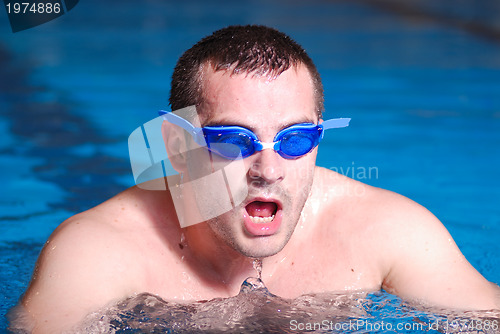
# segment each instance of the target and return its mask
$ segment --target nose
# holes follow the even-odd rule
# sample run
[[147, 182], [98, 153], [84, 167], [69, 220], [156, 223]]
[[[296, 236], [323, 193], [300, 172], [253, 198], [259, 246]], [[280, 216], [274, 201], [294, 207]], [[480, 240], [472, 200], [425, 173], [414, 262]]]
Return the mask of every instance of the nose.
[[278, 153], [272, 149], [265, 149], [261, 151], [254, 154], [251, 158], [255, 159], [251, 163], [248, 174], [251, 182], [254, 183], [262, 183], [271, 184], [279, 182], [285, 177], [284, 163], [284, 159]]

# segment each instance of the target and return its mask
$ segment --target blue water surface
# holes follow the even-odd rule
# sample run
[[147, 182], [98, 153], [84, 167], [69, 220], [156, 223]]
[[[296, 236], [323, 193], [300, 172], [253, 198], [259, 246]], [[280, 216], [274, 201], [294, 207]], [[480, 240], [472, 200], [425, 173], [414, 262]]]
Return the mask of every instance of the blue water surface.
[[[444, 223], [469, 261], [490, 281], [500, 283], [500, 74], [500, 6], [497, 0], [463, 0], [450, 2], [445, 0], [371, 1], [314, 0], [310, 1], [168, 1], [152, 0], [141, 2], [126, 0], [116, 3], [93, 0], [82, 1], [69, 13], [44, 25], [13, 34], [4, 11], [0, 10], [0, 227], [0, 315], [13, 306], [28, 284], [38, 253], [53, 229], [66, 218], [101, 202], [133, 184], [128, 158], [127, 137], [137, 127], [156, 116], [156, 110], [168, 108], [169, 81], [175, 63], [181, 53], [202, 37], [228, 24], [266, 24], [286, 32], [303, 45], [317, 65], [325, 86], [326, 117], [352, 117], [351, 127], [327, 134], [320, 148], [318, 164], [343, 173], [372, 185], [396, 191], [424, 205]], [[7, 327], [3, 316], [0, 320], [0, 332]], [[393, 310], [383, 307], [380, 316]]]

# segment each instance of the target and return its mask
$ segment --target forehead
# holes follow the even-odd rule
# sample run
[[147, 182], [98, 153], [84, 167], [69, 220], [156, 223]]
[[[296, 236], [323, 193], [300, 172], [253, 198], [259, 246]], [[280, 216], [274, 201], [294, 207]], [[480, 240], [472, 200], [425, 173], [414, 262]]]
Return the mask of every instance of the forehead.
[[264, 123], [277, 125], [304, 122], [318, 122], [315, 106], [314, 91], [311, 76], [304, 65], [293, 66], [276, 77], [266, 76], [259, 76], [247, 73], [232, 74], [231, 70], [215, 72], [211, 66], [205, 66], [202, 71], [201, 82], [203, 100], [200, 117], [203, 125], [228, 124], [242, 125], [248, 127], [258, 127]]

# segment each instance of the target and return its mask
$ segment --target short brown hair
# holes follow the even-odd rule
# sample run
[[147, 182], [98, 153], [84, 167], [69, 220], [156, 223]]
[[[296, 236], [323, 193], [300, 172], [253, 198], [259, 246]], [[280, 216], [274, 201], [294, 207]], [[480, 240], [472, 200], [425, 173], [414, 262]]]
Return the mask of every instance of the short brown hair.
[[232, 73], [251, 73], [255, 75], [269, 75], [276, 77], [291, 67], [304, 64], [310, 73], [314, 88], [316, 110], [320, 119], [324, 108], [323, 88], [320, 76], [314, 64], [303, 48], [288, 36], [274, 29], [264, 26], [248, 25], [246, 26], [230, 26], [219, 30], [201, 40], [183, 54], [179, 59], [172, 75], [170, 102], [172, 110], [176, 110], [192, 105], [200, 105], [202, 101], [202, 92], [200, 78], [203, 65], [210, 63], [215, 71], [232, 69]]

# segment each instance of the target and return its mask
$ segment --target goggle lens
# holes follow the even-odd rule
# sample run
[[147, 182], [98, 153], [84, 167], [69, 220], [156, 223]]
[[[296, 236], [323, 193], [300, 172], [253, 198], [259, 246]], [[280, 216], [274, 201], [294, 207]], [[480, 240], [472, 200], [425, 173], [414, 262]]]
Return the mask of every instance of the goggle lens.
[[240, 155], [243, 157], [247, 157], [251, 155], [255, 152], [253, 141], [253, 138], [248, 135], [244, 133], [214, 134], [204, 129], [204, 133], [209, 150], [223, 157], [230, 159], [237, 159]]
[[[223, 157], [230, 159], [236, 159], [241, 156], [243, 158], [247, 157], [263, 149], [263, 146], [254, 133], [247, 129], [235, 126], [223, 126], [219, 127], [208, 127], [202, 128], [209, 150]], [[276, 135], [273, 148], [283, 157], [287, 159], [296, 159], [308, 153], [318, 145], [322, 130], [321, 126], [305, 123], [293, 125], [281, 131]]]
[[280, 143], [278, 151], [282, 157], [289, 159], [294, 159], [302, 156], [310, 152], [313, 148], [317, 146], [321, 133], [321, 128], [314, 126], [314, 128], [290, 131], [285, 134], [279, 139]]

